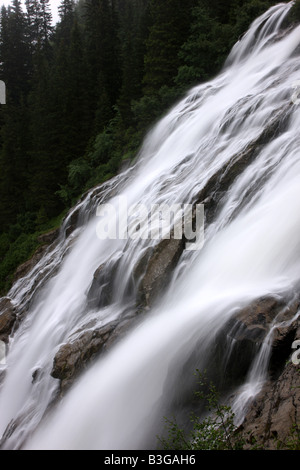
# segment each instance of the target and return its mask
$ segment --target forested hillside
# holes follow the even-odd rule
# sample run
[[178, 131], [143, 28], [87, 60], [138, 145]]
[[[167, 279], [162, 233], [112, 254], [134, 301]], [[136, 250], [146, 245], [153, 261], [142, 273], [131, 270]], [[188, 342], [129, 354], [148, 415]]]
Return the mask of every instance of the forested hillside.
[[59, 9], [60, 21], [53, 27], [48, 0], [26, 0], [26, 9], [22, 8], [20, 0], [13, 0], [10, 7], [1, 9], [0, 53], [0, 79], [5, 82], [7, 89], [7, 103], [0, 108], [1, 139], [0, 161], [0, 289], [3, 294], [10, 284], [15, 268], [30, 256], [37, 247], [37, 236], [59, 224], [64, 213], [85, 190], [115, 175], [124, 159], [133, 159], [146, 132], [159, 116], [190, 87], [210, 78], [220, 70], [230, 49], [255, 18], [275, 2], [270, 0], [86, 0], [63, 0]]

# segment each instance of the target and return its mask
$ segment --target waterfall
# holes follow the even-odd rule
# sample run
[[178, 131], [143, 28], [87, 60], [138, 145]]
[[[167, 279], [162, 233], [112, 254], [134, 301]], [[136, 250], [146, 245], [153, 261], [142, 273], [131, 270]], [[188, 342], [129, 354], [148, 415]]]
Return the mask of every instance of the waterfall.
[[[163, 417], [184, 393], [195, 366], [209, 369], [215, 340], [237, 311], [264, 296], [289, 296], [297, 289], [300, 279], [300, 185], [300, 108], [293, 98], [295, 84], [300, 77], [299, 62], [300, 26], [284, 32], [282, 25], [292, 3], [274, 6], [254, 22], [248, 31], [234, 47], [221, 73], [211, 81], [193, 88], [149, 133], [134, 165], [108, 182], [86, 194], [65, 220], [59, 238], [30, 273], [16, 283], [8, 294], [16, 311], [27, 311], [10, 340], [5, 377], [0, 390], [0, 433], [3, 449], [125, 449], [156, 448], [156, 434], [162, 430]], [[130, 206], [141, 203], [148, 208], [155, 204], [189, 204], [203, 201], [205, 213], [205, 242], [202, 249], [183, 250], [164, 292], [140, 314], [139, 319], [111, 348], [83, 372], [62, 399], [58, 401], [59, 383], [51, 374], [54, 359], [61, 346], [75, 340], [83, 332], [119, 323], [136, 314], [136, 298], [139, 285], [133, 274], [148, 252], [158, 246], [159, 240], [150, 238], [100, 239], [96, 236], [99, 219], [95, 212], [100, 203], [119, 209], [120, 197]], [[267, 372], [267, 351], [258, 350], [236, 404], [241, 415], [251, 395], [247, 385], [261, 384]], [[91, 301], [89, 294], [99, 266], [104, 284], [110, 283], [110, 294], [104, 302], [104, 286]], [[77, 227], [69, 234], [68, 229], [75, 218]]]

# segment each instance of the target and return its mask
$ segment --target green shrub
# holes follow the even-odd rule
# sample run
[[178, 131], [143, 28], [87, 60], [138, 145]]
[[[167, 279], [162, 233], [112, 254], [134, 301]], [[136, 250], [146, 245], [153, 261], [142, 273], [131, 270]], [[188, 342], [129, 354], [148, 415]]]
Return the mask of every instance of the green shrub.
[[110, 158], [114, 148], [114, 137], [112, 133], [105, 129], [102, 133], [98, 134], [95, 140], [93, 151], [89, 154], [88, 158], [92, 166], [98, 166], [99, 164], [106, 163]]
[[232, 438], [237, 429], [234, 423], [234, 414], [230, 406], [225, 405], [220, 402], [220, 396], [213, 382], [208, 384], [206, 377], [197, 370], [199, 390], [195, 392], [196, 399], [206, 403], [206, 408], [209, 414], [206, 418], [202, 419], [197, 416], [193, 413], [190, 418], [192, 429], [190, 433], [179, 427], [175, 419], [171, 420], [166, 417], [166, 436], [158, 437], [159, 442], [163, 449], [168, 450], [236, 450], [242, 448], [243, 442], [235, 436], [234, 441]]
[[28, 234], [22, 233], [14, 242], [10, 243], [7, 251], [5, 255], [2, 259], [0, 265], [0, 294], [5, 295], [7, 291], [10, 287], [13, 279], [13, 275], [18, 266], [20, 265], [30, 258], [38, 246], [37, 235], [32, 234]]
[[90, 176], [91, 170], [91, 169], [87, 161], [82, 158], [83, 159], [78, 159], [71, 162], [69, 166], [68, 180], [71, 186], [78, 190], [80, 190], [86, 183]]
[[[39, 236], [52, 230], [59, 228], [67, 211], [67, 209], [58, 216], [50, 220], [44, 220], [42, 213], [38, 216], [33, 213], [25, 213], [17, 217], [17, 223], [10, 227], [10, 231], [0, 234], [0, 296], [6, 295], [12, 284], [15, 272], [17, 268], [31, 257], [39, 246], [38, 239]], [[37, 219], [40, 219], [40, 225], [38, 225]]]

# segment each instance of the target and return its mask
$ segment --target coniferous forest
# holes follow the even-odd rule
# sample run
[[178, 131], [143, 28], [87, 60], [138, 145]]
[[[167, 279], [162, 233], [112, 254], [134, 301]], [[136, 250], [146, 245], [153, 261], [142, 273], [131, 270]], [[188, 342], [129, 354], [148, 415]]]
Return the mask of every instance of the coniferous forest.
[[49, 0], [26, 0], [24, 7], [19, 0], [12, 0], [11, 6], [1, 8], [0, 39], [0, 79], [5, 82], [7, 91], [6, 105], [0, 107], [0, 290], [3, 295], [10, 285], [16, 267], [30, 257], [38, 246], [38, 236], [58, 226], [66, 212], [86, 190], [108, 179], [117, 173], [123, 161], [134, 158], [146, 132], [161, 115], [192, 86], [213, 77], [221, 68], [229, 51], [255, 18], [276, 2], [268, 0], [81, 0], [62, 0], [59, 10], [59, 23], [53, 25]]

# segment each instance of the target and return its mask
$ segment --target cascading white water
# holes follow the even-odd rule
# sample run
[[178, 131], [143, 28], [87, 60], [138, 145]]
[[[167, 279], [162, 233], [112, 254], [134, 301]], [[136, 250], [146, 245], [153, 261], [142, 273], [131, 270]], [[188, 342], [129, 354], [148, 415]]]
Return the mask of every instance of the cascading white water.
[[[37, 289], [25, 319], [11, 339], [6, 376], [0, 392], [0, 435], [6, 431], [2, 448], [99, 449], [135, 449], [156, 446], [155, 435], [160, 428], [166, 406], [172, 400], [170, 382], [180, 389], [180, 371], [193, 352], [198, 348], [198, 367], [208, 367], [211, 342], [236, 310], [262, 295], [290, 292], [300, 281], [300, 200], [299, 196], [300, 160], [300, 107], [290, 100], [294, 92], [292, 86], [299, 78], [299, 62], [300, 26], [278, 37], [280, 27], [291, 5], [279, 4], [257, 19], [243, 38], [234, 48], [221, 74], [210, 82], [196, 87], [160, 121], [146, 139], [136, 166], [107, 183], [96, 198], [93, 190], [80, 204], [80, 214], [90, 213], [90, 220], [84, 220], [73, 235], [73, 245], [62, 236], [59, 245], [41, 261], [34, 272], [14, 286], [9, 294], [16, 307], [22, 305], [29, 288], [43, 269], [50, 279]], [[97, 218], [93, 217], [97, 202], [107, 201], [117, 205], [117, 195], [126, 197], [128, 205], [140, 202], [147, 205], [195, 202], [199, 193], [214, 175], [225, 173], [234, 156], [241, 154], [259, 138], [278, 115], [285, 122], [280, 131], [258, 148], [255, 156], [232, 183], [221, 203], [216, 217], [205, 228], [206, 243], [201, 251], [183, 252], [168, 289], [140, 324], [85, 373], [49, 416], [43, 418], [57, 391], [58, 381], [50, 376], [54, 356], [61, 345], [80, 330], [122, 318], [123, 312], [134, 308], [132, 297], [125, 295], [132, 272], [147, 246], [156, 244], [158, 240], [99, 240], [96, 235]], [[119, 260], [111, 303], [103, 308], [88, 308], [87, 293], [97, 267], [112, 259]], [[261, 383], [266, 361], [256, 362], [249, 384]], [[252, 393], [243, 390], [246, 403]], [[236, 405], [243, 411], [243, 398]]]

